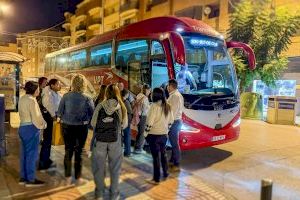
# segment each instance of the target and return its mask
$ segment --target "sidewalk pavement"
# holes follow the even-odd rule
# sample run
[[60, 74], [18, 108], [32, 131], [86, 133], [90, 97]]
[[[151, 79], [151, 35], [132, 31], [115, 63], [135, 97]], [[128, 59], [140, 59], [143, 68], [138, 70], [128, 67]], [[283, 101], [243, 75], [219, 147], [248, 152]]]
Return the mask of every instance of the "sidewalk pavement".
[[[54, 171], [50, 171], [43, 173], [38, 172], [37, 177], [47, 182], [46, 186], [37, 188], [28, 188], [18, 185], [19, 175], [19, 143], [17, 135], [17, 129], [9, 128], [7, 133], [8, 139], [8, 156], [0, 162], [0, 199], [6, 200], [17, 199], [59, 200], [63, 199], [82, 200], [94, 199], [94, 187], [93, 178], [91, 172], [90, 161], [84, 151], [83, 155], [83, 178], [87, 180], [86, 184], [79, 186], [65, 186], [63, 161], [64, 151], [64, 146], [57, 146], [52, 148], [52, 159], [57, 163], [57, 167]], [[178, 174], [172, 174], [170, 178], [156, 186], [149, 185], [145, 180], [152, 177], [152, 157], [148, 154], [136, 155], [130, 158], [125, 158], [123, 162], [120, 183], [121, 199], [143, 200], [176, 199], [229, 200], [236, 199], [231, 196], [208, 185], [187, 171], [183, 170]], [[109, 184], [109, 178], [106, 178], [106, 183]], [[86, 148], [89, 146], [87, 141]], [[105, 198], [108, 199], [108, 193]], [[90, 133], [88, 140], [89, 142]]]

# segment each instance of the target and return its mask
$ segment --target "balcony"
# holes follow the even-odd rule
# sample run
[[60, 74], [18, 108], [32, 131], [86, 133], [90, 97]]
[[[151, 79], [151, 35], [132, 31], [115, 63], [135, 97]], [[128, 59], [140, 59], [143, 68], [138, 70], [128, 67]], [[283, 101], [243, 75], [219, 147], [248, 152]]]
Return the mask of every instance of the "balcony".
[[151, 8], [160, 4], [168, 2], [168, 0], [152, 0], [152, 1], [149, 5], [148, 3], [147, 9], [148, 11], [152, 9]]
[[69, 30], [71, 25], [71, 24], [69, 20], [66, 20], [64, 24], [63, 23], [62, 28], [66, 29], [64, 30]]
[[90, 30], [95, 30], [100, 29], [100, 27], [102, 23], [102, 19], [100, 18], [92, 18], [89, 22], [88, 30], [89, 29]]
[[81, 24], [77, 26], [76, 29], [76, 34], [77, 36], [81, 36], [85, 34], [86, 32], [86, 25], [85, 24]]
[[86, 20], [87, 16], [86, 14], [79, 14], [81, 15], [76, 15], [76, 21], [79, 22]]
[[139, 2], [137, 1], [129, 1], [129, 2], [122, 4], [120, 8], [120, 13], [121, 13], [131, 10], [138, 10], [139, 8]]
[[113, 6], [117, 4], [119, 4], [119, 0], [105, 0], [104, 5], [105, 9], [106, 8]]
[[117, 11], [119, 10], [114, 9], [110, 8], [112, 9], [105, 9], [104, 12], [104, 17], [106, 17], [112, 15], [119, 12]]

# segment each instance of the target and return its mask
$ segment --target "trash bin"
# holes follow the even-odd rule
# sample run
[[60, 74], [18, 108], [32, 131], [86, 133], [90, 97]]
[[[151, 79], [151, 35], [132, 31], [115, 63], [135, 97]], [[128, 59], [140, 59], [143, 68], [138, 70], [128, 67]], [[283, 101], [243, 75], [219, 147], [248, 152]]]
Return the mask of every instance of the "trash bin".
[[6, 141], [4, 128], [5, 114], [5, 103], [4, 94], [0, 94], [0, 158], [1, 158], [6, 155]]
[[295, 97], [279, 96], [275, 96], [277, 97], [269, 97], [268, 107], [267, 118], [267, 122], [276, 124], [291, 125], [295, 125], [296, 110], [296, 106], [297, 100]]
[[277, 114], [276, 103], [275, 101], [276, 97], [274, 97], [270, 96], [268, 99], [267, 117], [267, 122], [270, 123], [275, 124], [276, 122]]

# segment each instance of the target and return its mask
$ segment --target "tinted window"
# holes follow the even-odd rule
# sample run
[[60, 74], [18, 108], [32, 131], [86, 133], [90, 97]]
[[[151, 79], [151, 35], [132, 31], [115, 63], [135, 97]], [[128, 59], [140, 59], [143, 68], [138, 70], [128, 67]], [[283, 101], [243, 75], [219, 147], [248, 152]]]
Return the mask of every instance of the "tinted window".
[[69, 66], [70, 70], [74, 70], [82, 68], [86, 66], [87, 55], [86, 50], [81, 50], [79, 51], [78, 51], [70, 53], [70, 62]]
[[99, 45], [92, 48], [91, 49], [91, 54], [90, 65], [95, 66], [101, 66], [110, 65], [111, 63], [111, 59], [112, 47], [111, 43], [107, 43], [105, 44]]
[[129, 41], [123, 41], [119, 42], [116, 57], [116, 68], [120, 70], [125, 73], [128, 73], [128, 66], [130, 63], [139, 62], [143, 63], [148, 62], [148, 42], [145, 40], [131, 40]]

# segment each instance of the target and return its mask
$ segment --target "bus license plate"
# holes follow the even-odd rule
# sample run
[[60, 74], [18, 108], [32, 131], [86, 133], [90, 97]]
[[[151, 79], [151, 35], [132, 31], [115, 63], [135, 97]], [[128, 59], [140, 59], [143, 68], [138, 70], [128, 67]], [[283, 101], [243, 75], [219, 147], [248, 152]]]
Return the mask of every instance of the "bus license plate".
[[212, 138], [212, 142], [221, 141], [219, 140], [224, 140], [226, 136], [224, 135], [220, 135], [218, 136], [213, 136]]

